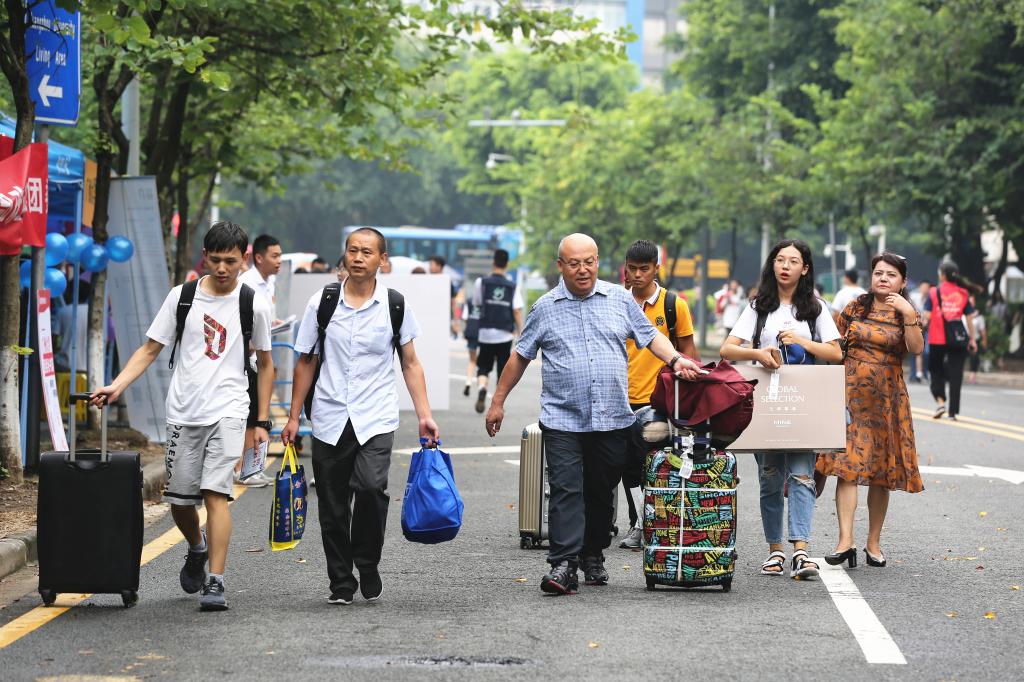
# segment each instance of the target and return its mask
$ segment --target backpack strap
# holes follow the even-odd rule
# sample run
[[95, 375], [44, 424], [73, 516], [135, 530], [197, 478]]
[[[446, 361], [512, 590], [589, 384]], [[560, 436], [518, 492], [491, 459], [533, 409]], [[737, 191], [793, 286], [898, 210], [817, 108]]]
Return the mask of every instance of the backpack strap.
[[176, 328], [175, 337], [168, 365], [168, 369], [173, 369], [175, 361], [176, 352], [180, 344], [183, 334], [187, 317], [193, 302], [200, 279], [196, 279], [185, 283], [182, 286], [176, 310]]
[[314, 346], [305, 355], [306, 362], [312, 362], [315, 350], [319, 350], [320, 363], [323, 361], [324, 347], [327, 328], [337, 307], [340, 296], [341, 283], [335, 282], [324, 287], [321, 294], [321, 299], [317, 309], [317, 340]]
[[768, 314], [760, 311], [758, 311], [754, 330], [751, 341], [752, 347], [755, 350], [760, 348], [760, 338], [765, 326]]
[[399, 358], [400, 366], [402, 363], [402, 352], [400, 336], [400, 330], [404, 320], [405, 302], [404, 297], [399, 291], [388, 288], [388, 301], [391, 324], [393, 334], [392, 339], [392, 345]]
[[675, 348], [677, 339], [676, 330], [677, 315], [676, 312], [676, 302], [677, 298], [676, 294], [670, 291], [666, 287], [664, 301], [664, 311], [666, 323], [669, 333], [669, 338]]
[[240, 319], [243, 341], [243, 364], [246, 376], [250, 377], [255, 374], [249, 362], [249, 351], [252, 341], [254, 322], [254, 304], [255, 290], [248, 285], [243, 283], [239, 292]]

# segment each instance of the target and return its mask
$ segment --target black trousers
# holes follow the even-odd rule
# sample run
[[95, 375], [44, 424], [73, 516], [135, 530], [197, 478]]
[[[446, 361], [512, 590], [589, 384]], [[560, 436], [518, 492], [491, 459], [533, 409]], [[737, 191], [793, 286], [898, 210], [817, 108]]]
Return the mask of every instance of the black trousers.
[[316, 484], [320, 526], [332, 592], [354, 592], [357, 586], [353, 565], [363, 574], [376, 572], [381, 558], [389, 501], [387, 490], [389, 465], [395, 434], [389, 433], [375, 436], [362, 445], [358, 443], [350, 420], [337, 444], [331, 445], [313, 438], [312, 461]]
[[541, 425], [551, 493], [549, 504], [549, 546], [548, 562], [554, 565], [566, 560], [575, 562], [579, 555], [591, 556], [598, 555], [609, 546], [611, 538], [609, 531], [613, 516], [614, 490], [620, 479], [625, 462], [629, 428], [610, 431], [588, 432], [572, 432], [549, 429]]
[[488, 376], [496, 364], [497, 368], [497, 377], [499, 379], [510, 356], [512, 344], [512, 340], [504, 343], [492, 344], [480, 343], [478, 347], [477, 370], [477, 376]]
[[930, 386], [932, 397], [946, 399], [946, 383], [949, 383], [949, 397], [947, 407], [948, 416], [957, 416], [960, 412], [960, 400], [965, 361], [968, 353], [966, 349], [960, 349], [950, 348], [945, 345], [932, 344], [930, 348], [928, 367], [930, 378]]
[[[622, 474], [622, 485], [626, 498], [630, 527], [638, 527], [640, 518], [632, 497], [629, 490], [641, 486], [644, 474], [644, 458], [647, 451], [642, 436], [642, 430], [638, 422], [630, 430], [630, 438], [628, 442], [628, 456]], [[649, 403], [630, 404], [630, 409], [634, 412], [649, 405]]]

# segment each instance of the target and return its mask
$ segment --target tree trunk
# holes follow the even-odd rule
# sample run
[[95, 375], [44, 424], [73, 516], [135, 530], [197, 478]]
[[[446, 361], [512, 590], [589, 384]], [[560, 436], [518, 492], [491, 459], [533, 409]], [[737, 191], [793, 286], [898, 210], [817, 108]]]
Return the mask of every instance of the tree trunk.
[[190, 253], [189, 190], [191, 151], [191, 145], [184, 145], [181, 152], [178, 170], [177, 191], [178, 232], [177, 239], [175, 266], [172, 281], [172, 286], [183, 283], [190, 266]]
[[[18, 255], [0, 256], [0, 318], [6, 322], [0, 325], [0, 462], [8, 472], [8, 480], [16, 485], [22, 483], [20, 415], [19, 365], [20, 356], [14, 348], [22, 345], [20, 325], [11, 321], [20, 319], [20, 259]], [[35, 118], [34, 104], [30, 98], [26, 64], [25, 34], [27, 29], [25, 8], [20, 0], [5, 0], [6, 14], [6, 33], [0, 33], [0, 67], [10, 86], [17, 119], [13, 150], [17, 152], [31, 143]]]
[[954, 260], [958, 265], [960, 274], [975, 284], [981, 284], [987, 281], [984, 265], [984, 253], [981, 246], [980, 236], [982, 228], [983, 217], [980, 211], [963, 211], [954, 213], [955, 219], [951, 227], [951, 237], [950, 252]]

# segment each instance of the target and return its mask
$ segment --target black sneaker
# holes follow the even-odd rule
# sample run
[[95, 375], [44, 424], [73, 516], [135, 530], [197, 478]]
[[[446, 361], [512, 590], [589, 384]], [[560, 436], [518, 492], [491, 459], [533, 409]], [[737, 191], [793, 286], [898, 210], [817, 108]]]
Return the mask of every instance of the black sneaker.
[[383, 587], [379, 573], [375, 571], [371, 573], [360, 572], [359, 588], [362, 595], [367, 601], [377, 601], [382, 597]]
[[568, 595], [575, 594], [578, 590], [578, 585], [577, 566], [573, 563], [564, 561], [557, 565], [554, 565], [549, 573], [542, 578], [541, 585], [541, 590], [546, 593], [558, 595]]
[[479, 389], [477, 400], [475, 404], [475, 409], [477, 413], [483, 413], [485, 409], [485, 404], [487, 393], [486, 387]]
[[470, 394], [471, 390], [471, 386], [470, 384], [466, 384], [463, 391], [463, 395], [468, 397]]
[[587, 585], [598, 586], [607, 584], [609, 577], [608, 571], [604, 568], [604, 558], [602, 554], [595, 556], [585, 556], [581, 557], [580, 565], [584, 572], [584, 583]]
[[224, 584], [215, 577], [210, 577], [203, 587], [200, 599], [200, 611], [221, 611], [229, 609], [224, 594], [225, 591]]
[[[195, 551], [190, 548], [185, 558], [185, 563], [179, 574], [181, 588], [188, 594], [194, 594], [198, 592], [203, 588], [207, 578], [205, 567], [208, 557], [208, 550], [199, 551]], [[202, 533], [204, 544], [206, 543], [206, 536], [205, 531]]]
[[351, 605], [353, 598], [353, 594], [350, 592], [333, 592], [327, 600], [330, 605]]

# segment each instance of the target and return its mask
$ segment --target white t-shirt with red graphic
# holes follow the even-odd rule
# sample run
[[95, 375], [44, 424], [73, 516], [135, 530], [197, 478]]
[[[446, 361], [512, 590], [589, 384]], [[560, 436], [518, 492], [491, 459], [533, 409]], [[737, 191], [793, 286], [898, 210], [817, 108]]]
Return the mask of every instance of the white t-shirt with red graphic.
[[[188, 316], [175, 360], [175, 365], [166, 402], [166, 418], [169, 423], [185, 426], [208, 426], [226, 417], [247, 418], [249, 411], [248, 380], [244, 370], [239, 300], [240, 281], [229, 295], [215, 296], [204, 292], [200, 281]], [[176, 328], [176, 311], [182, 288], [178, 286], [170, 291], [147, 333], [147, 337], [168, 347], [173, 346]], [[262, 295], [254, 296], [253, 348], [263, 351], [271, 351], [271, 310]]]

